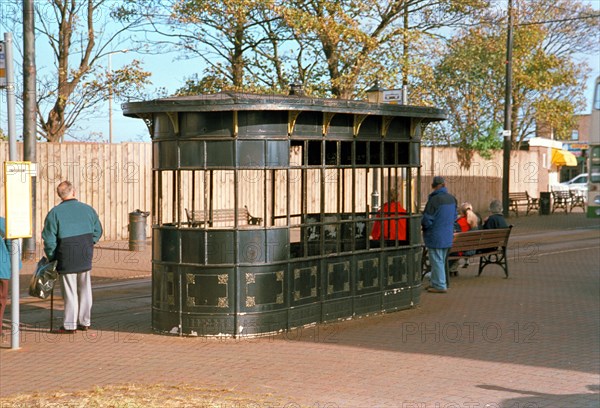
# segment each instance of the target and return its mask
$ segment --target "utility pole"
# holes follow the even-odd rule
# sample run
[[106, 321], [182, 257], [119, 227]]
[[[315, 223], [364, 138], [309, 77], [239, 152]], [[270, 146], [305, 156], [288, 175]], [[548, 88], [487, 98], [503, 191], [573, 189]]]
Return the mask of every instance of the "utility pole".
[[408, 102], [408, 76], [409, 70], [408, 66], [409, 62], [409, 40], [408, 36], [409, 26], [409, 11], [408, 2], [406, 2], [404, 6], [403, 27], [404, 25], [403, 42], [403, 61], [402, 74], [403, 78], [402, 87], [402, 104], [407, 106]]
[[[25, 0], [23, 3], [23, 47], [24, 51], [23, 66], [24, 97], [23, 108], [23, 160], [36, 164], [36, 78], [35, 51], [34, 20], [34, 7], [33, 0]], [[23, 242], [23, 259], [29, 260], [35, 258], [36, 250], [36, 178], [35, 173], [32, 176], [32, 238], [26, 238]]]
[[[112, 81], [111, 77], [108, 86], [109, 86], [108, 93], [109, 115], [109, 144], [113, 144], [113, 131], [112, 110], [113, 92]], [[112, 51], [107, 54], [108, 58], [108, 70], [112, 78], [112, 66], [111, 58], [112, 54], [119, 53], [125, 53], [129, 51], [129, 49], [124, 49], [122, 50], [118, 50]]]
[[511, 143], [512, 143], [511, 126], [512, 94], [512, 47], [513, 43], [512, 22], [512, 0], [508, 0], [508, 27], [507, 34], [506, 67], [505, 92], [504, 120], [503, 141], [503, 166], [502, 189], [502, 196], [503, 212], [504, 216], [508, 216], [509, 208], [509, 187]]

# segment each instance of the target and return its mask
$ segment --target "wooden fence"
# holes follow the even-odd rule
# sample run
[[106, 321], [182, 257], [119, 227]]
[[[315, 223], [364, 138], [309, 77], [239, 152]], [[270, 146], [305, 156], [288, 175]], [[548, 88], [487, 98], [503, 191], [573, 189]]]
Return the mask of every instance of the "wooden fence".
[[[37, 164], [37, 174], [35, 180], [36, 201], [35, 205], [36, 239], [39, 243], [44, 220], [48, 211], [60, 202], [56, 192], [56, 186], [63, 180], [69, 180], [74, 183], [77, 198], [81, 201], [89, 204], [95, 208], [98, 213], [104, 229], [103, 240], [120, 240], [128, 238], [128, 214], [137, 209], [144, 211], [151, 207], [151, 182], [152, 150], [151, 143], [127, 143], [119, 144], [85, 143], [37, 143], [36, 148]], [[0, 142], [0, 163], [8, 160], [8, 142]], [[1, 191], [0, 214], [4, 215], [4, 189]], [[18, 143], [18, 155], [22, 158], [22, 143]], [[4, 175], [2, 171], [2, 180], [4, 185]]]
[[[36, 202], [35, 209], [36, 239], [39, 243], [45, 216], [49, 210], [60, 202], [54, 190], [60, 181], [67, 179], [74, 183], [78, 199], [93, 206], [97, 210], [104, 228], [104, 240], [128, 240], [128, 214], [137, 209], [148, 212], [152, 207], [152, 143], [101, 144], [97, 143], [38, 143], [36, 147], [37, 161], [37, 175], [35, 180]], [[436, 174], [446, 178], [448, 188], [457, 198], [459, 202], [470, 201], [478, 212], [484, 213], [491, 199], [496, 198], [501, 199], [502, 177], [502, 152], [496, 152], [491, 160], [486, 160], [475, 154], [468, 169], [460, 166], [455, 148], [423, 148], [422, 149], [422, 170], [421, 201], [424, 205], [430, 190], [431, 179]], [[518, 151], [511, 154], [510, 191], [528, 191], [531, 196], [538, 197], [540, 180], [546, 180], [537, 152]], [[0, 142], [0, 162], [8, 161], [8, 142]], [[4, 215], [4, 189], [1, 191], [0, 214]], [[18, 143], [19, 157], [22, 157], [22, 143]]]
[[[470, 168], [461, 167], [455, 148], [432, 148], [424, 147], [421, 151], [422, 155], [421, 168], [422, 183], [421, 196], [422, 203], [426, 202], [433, 176], [439, 175], [445, 177], [448, 189], [457, 199], [459, 203], [466, 201], [470, 201], [475, 210], [483, 214], [487, 211], [491, 199], [502, 199], [503, 151], [496, 151], [490, 160], [484, 159], [477, 154], [472, 157]], [[532, 197], [539, 197], [539, 191], [546, 191], [545, 184], [548, 178], [548, 170], [542, 167], [538, 152], [526, 151], [512, 151], [511, 156], [509, 178], [509, 191], [514, 192], [527, 191]]]

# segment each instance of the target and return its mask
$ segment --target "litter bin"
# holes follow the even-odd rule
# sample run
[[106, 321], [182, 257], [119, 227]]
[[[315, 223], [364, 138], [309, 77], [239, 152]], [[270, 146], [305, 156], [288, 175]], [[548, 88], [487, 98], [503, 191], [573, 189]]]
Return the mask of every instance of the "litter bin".
[[129, 213], [129, 251], [141, 251], [145, 249], [146, 235], [146, 220], [150, 212], [143, 212], [138, 209], [136, 211]]
[[550, 213], [550, 207], [551, 193], [549, 192], [540, 192], [540, 196], [539, 207], [540, 205], [539, 214], [542, 215], [549, 215]]

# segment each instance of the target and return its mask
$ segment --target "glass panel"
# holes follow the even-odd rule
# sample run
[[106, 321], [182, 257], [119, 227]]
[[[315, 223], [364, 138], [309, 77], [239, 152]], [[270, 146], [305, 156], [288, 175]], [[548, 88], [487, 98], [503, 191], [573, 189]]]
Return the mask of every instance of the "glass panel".
[[357, 141], [355, 144], [355, 164], [358, 165], [366, 165], [367, 163], [367, 142]]
[[273, 222], [264, 225], [272, 226], [270, 225], [283, 226], [287, 225], [287, 178], [288, 180], [287, 170], [275, 170], [271, 172], [273, 182], [273, 191], [268, 192], [274, 196], [274, 205], [272, 210]]
[[193, 170], [185, 171], [180, 171], [181, 185], [181, 225], [189, 227], [199, 227], [204, 226], [203, 222], [206, 218], [205, 209], [209, 208], [207, 199], [209, 198], [205, 195], [206, 175], [208, 173], [203, 170]]
[[377, 165], [381, 164], [381, 143], [379, 142], [370, 142], [369, 145], [369, 152], [370, 162], [368, 162], [372, 165]]
[[264, 167], [265, 163], [264, 141], [238, 141], [237, 144], [238, 148], [237, 155], [238, 155], [237, 160], [238, 165], [242, 167]]
[[289, 165], [290, 155], [290, 149], [288, 141], [267, 141], [267, 160], [266, 165], [269, 167], [286, 167]]
[[154, 158], [155, 164], [158, 167], [164, 169], [169, 168], [173, 169], [178, 167], [178, 149], [176, 141], [168, 141], [166, 142], [154, 142], [153, 146], [154, 154]]
[[[259, 227], [264, 224], [265, 214], [272, 215], [272, 211], [271, 204], [274, 197], [271, 191], [269, 195], [265, 189], [265, 180], [267, 180], [267, 170], [261, 169], [255, 170], [238, 170], [238, 228]], [[250, 218], [243, 217], [239, 213], [246, 209]], [[229, 209], [236, 208], [232, 199], [229, 203]]]
[[303, 162], [304, 142], [291, 141], [290, 153], [290, 157], [289, 159], [290, 163], [290, 167], [297, 167], [301, 166]]
[[320, 213], [321, 209], [321, 169], [304, 169], [305, 175], [305, 187], [304, 185], [305, 192], [302, 192], [302, 196], [301, 199], [305, 202], [306, 208], [306, 213]]
[[[209, 218], [208, 227], [229, 228], [233, 228], [235, 223], [235, 218], [233, 214], [235, 207], [234, 171], [228, 170], [211, 170], [209, 179], [208, 192], [209, 202], [213, 205], [208, 208]], [[239, 205], [243, 206], [243, 202], [240, 200]]]
[[218, 167], [231, 167], [234, 165], [233, 154], [233, 149], [234, 141], [210, 141], [206, 142], [207, 160], [207, 166]]
[[333, 141], [327, 141], [325, 144], [325, 149], [326, 165], [336, 165], [338, 161], [338, 143]]
[[176, 221], [175, 216], [176, 207], [175, 204], [177, 202], [176, 191], [177, 191], [175, 178], [176, 172], [171, 170], [157, 171], [157, 194], [155, 198], [155, 207], [158, 212], [157, 223], [160, 225], [174, 225]]
[[343, 165], [351, 165], [352, 163], [352, 142], [341, 142], [340, 164]]
[[396, 143], [395, 143], [388, 142], [384, 143], [384, 164], [387, 165], [392, 165], [396, 164], [396, 156], [395, 152], [396, 148]]
[[321, 149], [322, 141], [308, 141], [308, 166], [317, 166], [322, 165], [321, 153]]
[[200, 141], [180, 141], [180, 166], [182, 167], [203, 168], [205, 163], [204, 160], [204, 143]]

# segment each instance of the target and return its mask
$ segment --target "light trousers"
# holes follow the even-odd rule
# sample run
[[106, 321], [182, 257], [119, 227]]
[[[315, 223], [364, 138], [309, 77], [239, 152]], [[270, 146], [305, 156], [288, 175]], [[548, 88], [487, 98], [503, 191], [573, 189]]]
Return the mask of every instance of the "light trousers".
[[68, 330], [77, 330], [77, 325], [90, 326], [91, 323], [92, 293], [90, 271], [78, 273], [64, 274], [60, 275], [61, 279], [62, 291], [64, 302], [64, 314], [63, 327]]
[[431, 268], [431, 276], [430, 281], [432, 287], [443, 290], [447, 289], [446, 274], [446, 260], [449, 248], [428, 248], [428, 252]]

